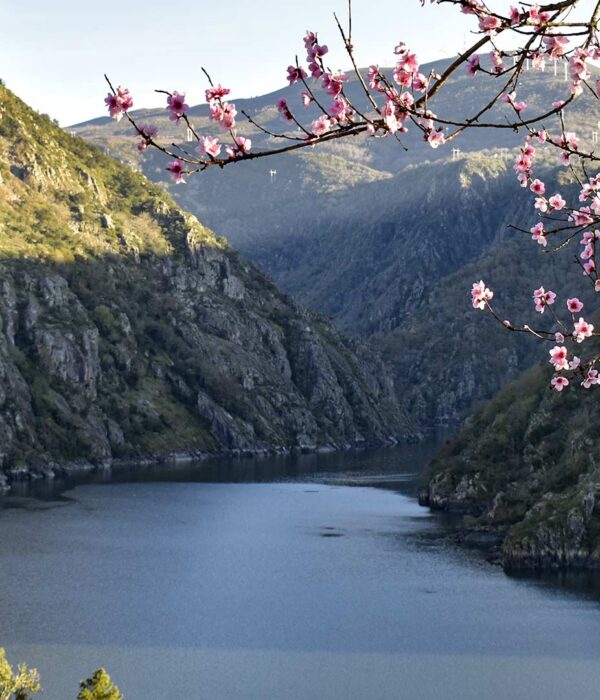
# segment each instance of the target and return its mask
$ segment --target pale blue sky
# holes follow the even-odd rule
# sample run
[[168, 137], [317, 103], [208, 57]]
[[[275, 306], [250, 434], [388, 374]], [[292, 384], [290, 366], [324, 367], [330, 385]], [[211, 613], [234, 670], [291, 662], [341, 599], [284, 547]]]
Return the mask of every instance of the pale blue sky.
[[[115, 83], [129, 86], [137, 107], [163, 105], [164, 97], [153, 94], [153, 88], [186, 91], [191, 105], [202, 101], [206, 82], [199, 68], [205, 65], [214, 79], [233, 89], [234, 98], [266, 93], [285, 85], [286, 68], [297, 53], [304, 58], [302, 37], [307, 28], [319, 32], [319, 39], [333, 50], [328, 63], [331, 68], [349, 68], [332, 17], [334, 11], [346, 18], [347, 0], [307, 0], [292, 2], [269, 0], [229, 0], [220, 3], [215, 0], [171, 0], [159, 3], [151, 0], [102, 0], [92, 3], [70, 0], [0, 0], [0, 76], [14, 92], [40, 111], [48, 113], [66, 125], [104, 114], [105, 71]], [[446, 5], [421, 8], [418, 0], [353, 0], [354, 29], [353, 36], [360, 65], [371, 63], [391, 64], [393, 46], [401, 40], [414, 47], [422, 61], [449, 56], [462, 49], [475, 20]]]

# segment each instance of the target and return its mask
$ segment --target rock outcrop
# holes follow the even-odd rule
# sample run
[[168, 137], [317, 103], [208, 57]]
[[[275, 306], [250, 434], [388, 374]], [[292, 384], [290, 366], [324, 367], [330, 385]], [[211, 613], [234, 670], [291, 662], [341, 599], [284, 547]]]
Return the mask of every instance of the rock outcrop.
[[30, 110], [5, 88], [0, 86], [0, 442], [0, 489], [6, 489], [6, 479], [51, 475], [74, 464], [78, 468], [107, 465], [114, 459], [138, 459], [175, 452], [195, 454], [220, 451], [248, 452], [382, 444], [413, 437], [416, 432], [394, 398], [393, 385], [384, 365], [368, 348], [344, 339], [324, 318], [306, 311], [277, 290], [270, 280], [245, 261], [192, 216], [181, 211], [162, 190]]
[[588, 391], [572, 385], [561, 396], [549, 389], [550, 369], [536, 367], [508, 386], [465, 422], [464, 428], [445, 447], [430, 466], [427, 485], [419, 501], [432, 509], [465, 514], [468, 527], [496, 529], [503, 533], [502, 561], [505, 568], [600, 568], [600, 444], [596, 436], [600, 423], [600, 406], [595, 388]]

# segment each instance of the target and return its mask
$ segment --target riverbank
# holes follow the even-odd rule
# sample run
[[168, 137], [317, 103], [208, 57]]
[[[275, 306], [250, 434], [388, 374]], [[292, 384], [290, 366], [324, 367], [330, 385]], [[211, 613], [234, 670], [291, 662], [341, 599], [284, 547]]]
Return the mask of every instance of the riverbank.
[[[286, 447], [274, 446], [267, 448], [225, 449], [212, 451], [198, 450], [176, 450], [158, 454], [141, 455], [137, 457], [121, 458], [107, 458], [94, 462], [83, 459], [61, 462], [50, 460], [27, 465], [23, 464], [7, 467], [0, 471], [0, 496], [8, 494], [11, 489], [11, 484], [44, 480], [49, 481], [64, 479], [74, 479], [92, 474], [109, 474], [113, 470], [141, 471], [150, 467], [162, 466], [169, 467], [221, 459], [237, 459], [242, 460], [312, 454], [321, 455], [336, 453], [344, 454], [351, 450], [362, 451], [373, 451], [392, 448], [400, 444], [398, 440], [390, 438], [385, 443], [347, 442], [342, 446], [320, 445], [322, 446]], [[407, 439], [404, 444], [414, 445], [419, 443]]]
[[497, 532], [502, 538], [501, 561], [505, 571], [559, 569], [600, 569], [600, 442], [597, 438], [600, 406], [594, 393], [577, 391], [559, 397], [547, 387], [549, 376], [546, 368], [536, 367], [501, 391], [497, 396], [467, 419], [461, 431], [444, 446], [431, 462], [424, 477], [425, 486], [420, 495], [420, 503], [432, 509], [461, 516], [462, 527], [471, 532], [486, 531]]

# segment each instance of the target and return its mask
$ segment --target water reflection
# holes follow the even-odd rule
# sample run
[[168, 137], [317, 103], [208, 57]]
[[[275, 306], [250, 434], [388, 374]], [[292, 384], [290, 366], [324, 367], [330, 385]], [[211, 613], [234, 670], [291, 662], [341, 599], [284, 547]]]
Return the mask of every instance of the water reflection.
[[109, 469], [57, 479], [13, 483], [9, 497], [0, 501], [0, 508], [29, 507], [22, 499], [57, 500], [65, 499], [62, 494], [78, 485], [89, 484], [169, 482], [182, 483], [265, 483], [283, 481], [325, 481], [341, 485], [375, 485], [384, 488], [392, 488], [412, 497], [417, 495], [421, 470], [431, 460], [449, 433], [436, 431], [426, 443], [388, 448], [361, 450], [356, 449], [339, 452], [281, 455], [262, 457], [228, 457], [208, 458], [200, 461], [163, 463], [140, 466], [120, 466]]

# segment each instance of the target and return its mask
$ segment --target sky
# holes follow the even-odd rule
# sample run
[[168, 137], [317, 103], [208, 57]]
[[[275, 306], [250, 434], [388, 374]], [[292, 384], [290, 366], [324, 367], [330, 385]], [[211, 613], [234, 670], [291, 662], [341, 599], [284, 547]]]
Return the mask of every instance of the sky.
[[[154, 89], [187, 91], [189, 104], [201, 103], [206, 83], [200, 66], [207, 68], [214, 80], [232, 88], [234, 98], [263, 94], [285, 86], [286, 68], [297, 55], [304, 59], [303, 35], [307, 29], [318, 31], [320, 42], [330, 45], [330, 68], [349, 68], [332, 14], [347, 18], [347, 0], [309, 0], [289, 2], [282, 0], [229, 0], [220, 3], [213, 0], [162, 0], [104, 0], [92, 3], [70, 0], [0, 0], [0, 76], [10, 89], [35, 108], [57, 119], [64, 126], [104, 114], [103, 100], [107, 90], [103, 76], [106, 72], [114, 83], [130, 87], [136, 107], [163, 106], [165, 97], [154, 94]], [[462, 48], [473, 21], [451, 7], [420, 7], [419, 0], [353, 0], [353, 39], [360, 65], [392, 63], [393, 48], [401, 39], [415, 48], [423, 62], [452, 55]]]
[[[115, 85], [129, 86], [136, 107], [156, 107], [164, 105], [165, 97], [154, 93], [155, 89], [186, 91], [188, 104], [202, 103], [206, 80], [200, 69], [205, 66], [214, 80], [232, 89], [232, 98], [251, 97], [284, 87], [287, 66], [305, 55], [302, 38], [307, 28], [319, 33], [319, 41], [330, 46], [329, 68], [349, 69], [332, 14], [347, 18], [347, 0], [255, 0], [229, 0], [220, 3], [214, 0], [103, 0], [91, 4], [77, 0], [0, 0], [0, 76], [8, 87], [37, 110], [50, 115], [65, 126], [102, 115], [107, 87], [102, 76], [107, 73]], [[404, 40], [424, 62], [456, 55], [470, 39], [475, 20], [449, 5], [420, 6], [419, 0], [353, 0], [353, 41], [359, 66], [393, 63], [393, 47]], [[593, 0], [582, 0], [583, 5], [589, 6]]]

